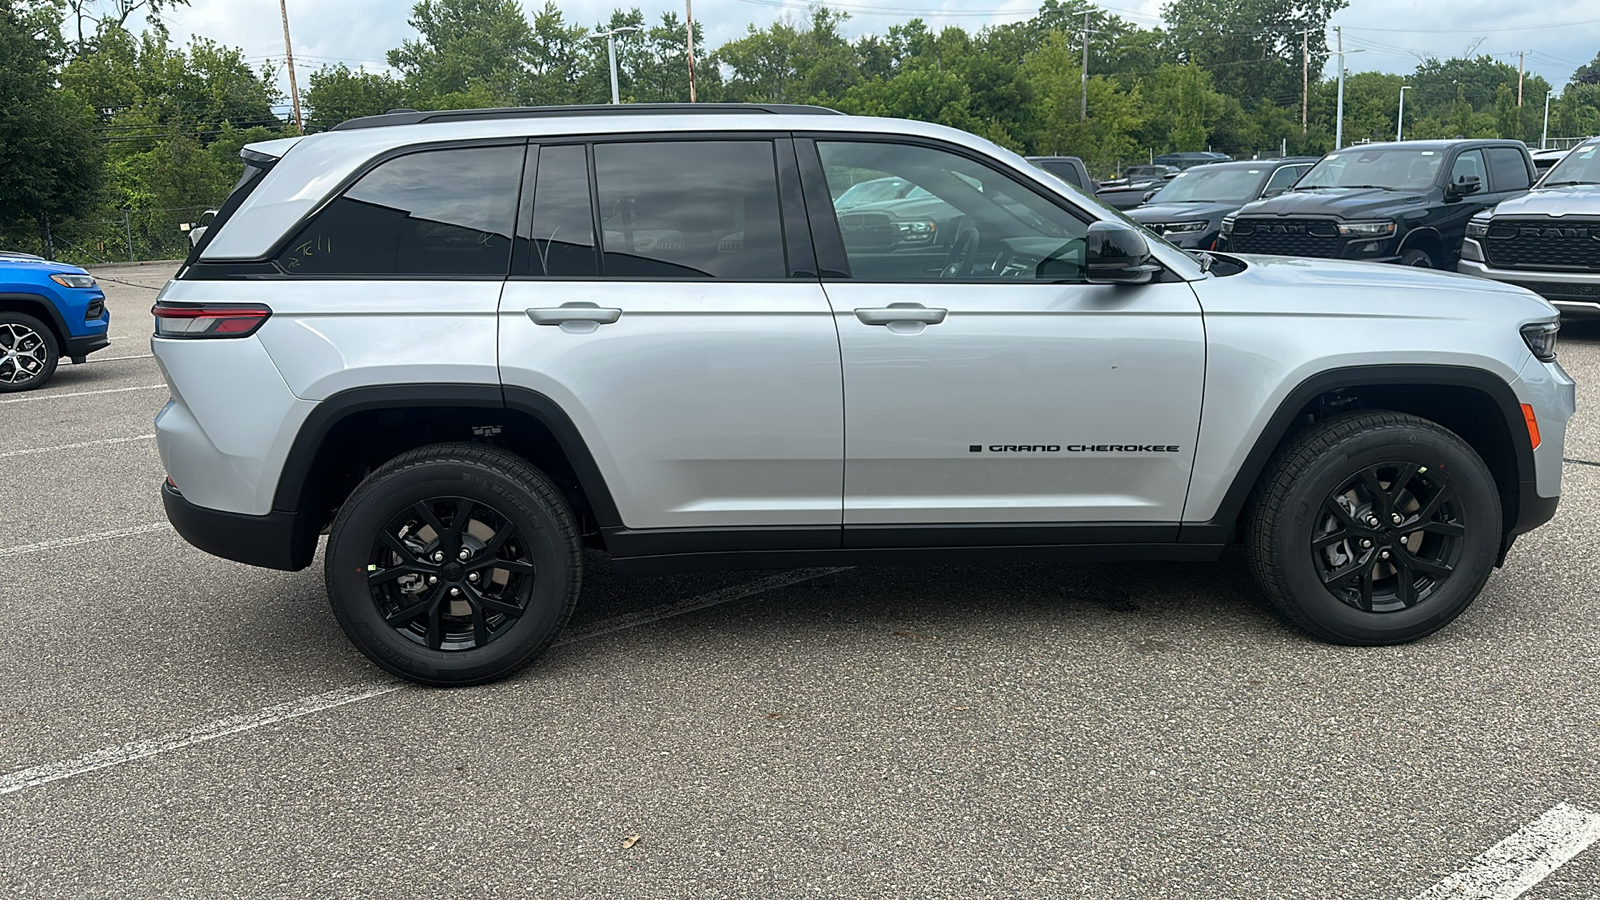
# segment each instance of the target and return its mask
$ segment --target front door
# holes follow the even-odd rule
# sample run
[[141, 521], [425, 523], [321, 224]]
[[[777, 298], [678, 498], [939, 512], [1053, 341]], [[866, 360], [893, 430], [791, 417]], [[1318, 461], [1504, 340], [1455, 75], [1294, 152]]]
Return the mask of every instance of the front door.
[[[1084, 282], [1084, 241], [1088, 221], [1016, 178], [951, 148], [915, 144], [819, 139], [814, 146], [831, 197], [862, 180], [895, 176], [919, 186], [901, 200], [816, 214], [820, 193], [809, 189], [814, 233], [837, 222], [850, 277], [825, 277], [843, 353], [845, 401], [845, 521], [847, 546], [895, 541], [887, 527], [961, 525], [946, 535], [950, 542], [989, 543], [972, 525], [1000, 525], [998, 543], [1095, 541], [1090, 523], [1145, 523], [1150, 540], [1175, 538], [1192, 468], [1205, 369], [1204, 330], [1196, 295], [1183, 281], [1132, 286], [1092, 285]], [[935, 532], [920, 528], [924, 540], [940, 542]], [[1062, 529], [1016, 528], [1053, 524]]]

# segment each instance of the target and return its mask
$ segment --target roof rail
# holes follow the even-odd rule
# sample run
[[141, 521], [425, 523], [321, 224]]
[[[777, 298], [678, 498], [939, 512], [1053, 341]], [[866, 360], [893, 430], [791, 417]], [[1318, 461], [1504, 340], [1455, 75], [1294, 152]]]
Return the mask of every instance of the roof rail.
[[385, 114], [351, 119], [333, 126], [330, 130], [335, 131], [413, 124], [504, 119], [576, 116], [716, 114], [732, 113], [792, 115], [844, 115], [838, 111], [820, 106], [789, 104], [702, 103], [638, 103], [613, 105], [586, 105], [431, 111], [397, 109]]

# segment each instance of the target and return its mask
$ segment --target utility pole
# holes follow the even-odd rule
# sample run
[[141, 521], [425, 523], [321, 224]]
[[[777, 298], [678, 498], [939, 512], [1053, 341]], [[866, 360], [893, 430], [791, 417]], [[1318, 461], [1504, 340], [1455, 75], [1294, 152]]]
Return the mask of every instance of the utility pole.
[[304, 129], [298, 93], [286, 5], [286, 0], [280, 0], [280, 9], [282, 20], [286, 54], [287, 68], [292, 101], [293, 113], [298, 130], [303, 133]]
[[694, 61], [694, 25], [692, 15], [692, 0], [685, 0], [686, 4], [687, 38], [687, 51], [689, 86], [689, 95], [690, 103], [697, 103], [696, 96]]
[[1519, 110], [1523, 104], [1524, 59], [1525, 55], [1525, 51], [1519, 51], [1519, 76], [1518, 81], [1517, 104]]
[[1308, 78], [1309, 72], [1309, 29], [1302, 30], [1303, 42], [1303, 86], [1302, 109], [1302, 134], [1306, 134], [1308, 130], [1308, 88], [1309, 82]]
[[1402, 85], [1400, 89], [1399, 108], [1397, 118], [1397, 134], [1396, 141], [1399, 142], [1403, 140], [1403, 119], [1405, 91], [1412, 87], [1408, 85]]
[[1087, 110], [1087, 82], [1089, 23], [1090, 13], [1086, 10], [1084, 14], [1084, 24], [1082, 34], [1082, 70], [1080, 90], [1080, 121], [1086, 120]]
[[1337, 38], [1338, 56], [1338, 83], [1336, 113], [1336, 122], [1335, 151], [1342, 148], [1342, 136], [1345, 74], [1344, 55], [1342, 47], [1342, 27], [1336, 26], [1335, 30]]

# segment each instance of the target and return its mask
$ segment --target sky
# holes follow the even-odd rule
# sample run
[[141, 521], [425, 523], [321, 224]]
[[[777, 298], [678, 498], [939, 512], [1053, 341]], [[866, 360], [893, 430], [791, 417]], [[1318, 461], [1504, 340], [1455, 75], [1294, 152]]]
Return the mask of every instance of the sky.
[[[1347, 71], [1410, 72], [1423, 57], [1449, 58], [1471, 51], [1518, 64], [1521, 51], [1528, 71], [1542, 75], [1559, 89], [1578, 66], [1588, 63], [1600, 50], [1600, 4], [1592, 0], [1539, 0], [1514, 4], [1505, 0], [1350, 0], [1348, 7], [1334, 16], [1330, 24], [1343, 27]], [[406, 23], [415, 0], [286, 0], [301, 86], [308, 71], [340, 61], [354, 68], [386, 69], [386, 52], [417, 33]], [[196, 34], [242, 49], [253, 62], [282, 62], [284, 49], [278, 0], [195, 0], [162, 15], [179, 43]], [[955, 24], [967, 29], [1027, 19], [1038, 9], [1037, 0], [841, 0], [828, 6], [850, 13], [847, 34], [883, 33], [890, 25], [920, 16], [935, 28]], [[806, 16], [806, 0], [690, 0], [711, 48], [742, 35], [751, 23], [761, 28], [785, 16], [798, 19]], [[639, 7], [651, 23], [666, 11], [684, 14], [684, 0], [557, 0], [567, 21], [591, 24], [608, 17], [611, 9]], [[1102, 8], [1148, 28], [1159, 24], [1162, 0], [1105, 0]], [[530, 15], [544, 0], [522, 0]]]

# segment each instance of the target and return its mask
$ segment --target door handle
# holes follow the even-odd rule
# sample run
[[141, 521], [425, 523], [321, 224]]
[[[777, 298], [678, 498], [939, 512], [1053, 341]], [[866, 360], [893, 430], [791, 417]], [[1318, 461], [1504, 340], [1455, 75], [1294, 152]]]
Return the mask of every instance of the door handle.
[[859, 308], [855, 310], [856, 317], [863, 323], [869, 325], [889, 325], [897, 323], [917, 323], [928, 325], [941, 323], [947, 315], [947, 310], [939, 308], [927, 308], [917, 303], [891, 303], [887, 308]]
[[538, 325], [559, 326], [568, 323], [578, 323], [609, 324], [617, 322], [622, 314], [622, 309], [598, 307], [595, 303], [575, 302], [554, 308], [530, 308], [525, 311], [531, 321]]

